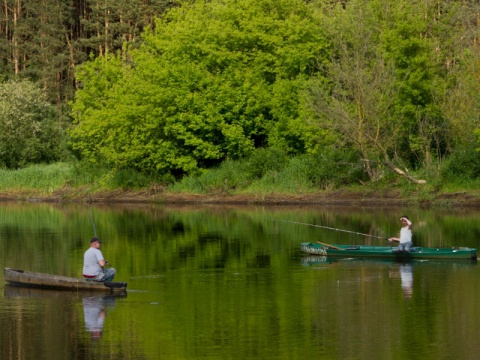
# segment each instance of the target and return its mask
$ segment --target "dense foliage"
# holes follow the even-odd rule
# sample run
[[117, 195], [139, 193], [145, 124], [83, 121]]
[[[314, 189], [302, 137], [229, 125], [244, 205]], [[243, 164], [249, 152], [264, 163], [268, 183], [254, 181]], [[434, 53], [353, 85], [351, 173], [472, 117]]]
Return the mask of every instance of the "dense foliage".
[[63, 141], [64, 137], [61, 125], [57, 123], [56, 108], [47, 101], [44, 95], [35, 85], [28, 81], [21, 82], [8, 82], [0, 85], [0, 168], [17, 168], [32, 164], [49, 163], [61, 160], [63, 153]]
[[[455, 149], [455, 143], [468, 141], [466, 135], [478, 126], [478, 115], [469, 110], [461, 113], [452, 111], [453, 104], [466, 102], [478, 109], [477, 91], [478, 87], [478, 47], [475, 43], [476, 35], [463, 21], [476, 21], [465, 11], [469, 8], [478, 14], [478, 6], [451, 1], [446, 2], [426, 1], [410, 3], [376, 0], [370, 1], [349, 1], [346, 7], [336, 7], [325, 10], [328, 19], [326, 27], [334, 49], [327, 82], [317, 81], [311, 88], [311, 102], [322, 128], [330, 128], [361, 155], [368, 175], [373, 180], [383, 176], [384, 164], [396, 172], [403, 172], [399, 168], [432, 169]], [[465, 132], [458, 132], [458, 124], [465, 127]], [[476, 84], [471, 81], [470, 75], [477, 76]], [[458, 88], [463, 88], [463, 93], [459, 93]]]
[[170, 0], [3, 0], [0, 9], [0, 79], [7, 80], [26, 78], [39, 83], [50, 101], [61, 107], [66, 101], [71, 100], [78, 84], [75, 73], [77, 65], [86, 61], [90, 53], [98, 56], [117, 51], [128, 41], [134, 44], [139, 40], [139, 36], [144, 27], [153, 23], [154, 18], [161, 15], [168, 8], [176, 3]]
[[286, 147], [290, 153], [304, 153], [309, 146], [307, 135], [308, 126], [298, 120], [300, 113], [300, 91], [308, 76], [317, 72], [317, 66], [327, 59], [327, 43], [321, 33], [318, 21], [309, 7], [299, 0], [271, 1], [242, 0], [237, 2], [217, 2], [184, 4], [182, 8], [172, 10], [166, 18], [157, 22], [155, 31], [146, 31], [142, 47], [117, 56], [98, 58], [82, 67], [77, 76], [84, 84], [84, 88], [78, 91], [73, 109], [77, 125], [72, 133], [74, 147], [85, 157], [93, 160], [99, 157], [108, 164], [120, 169], [126, 167], [149, 173], [155, 172], [182, 175], [190, 173], [198, 167], [207, 168], [228, 159], [239, 159], [248, 155], [255, 149], [278, 143]]
[[[384, 179], [390, 174], [399, 174], [413, 182], [421, 184], [434, 178], [451, 179], [451, 170], [475, 179], [480, 171], [461, 167], [477, 165], [477, 140], [471, 136], [479, 126], [479, 58], [478, 23], [480, 8], [476, 1], [430, 0], [416, 2], [385, 0], [312, 1], [298, 0], [128, 1], [7, 1], [1, 11], [2, 18], [0, 47], [4, 55], [2, 75], [5, 80], [26, 77], [41, 85], [42, 92], [64, 113], [66, 103], [75, 96], [71, 105], [73, 122], [69, 141], [74, 154], [83, 161], [108, 170], [110, 178], [121, 184], [146, 184], [153, 178], [171, 181], [190, 175], [209, 178], [224, 177], [214, 188], [222, 187], [230, 177], [233, 188], [264, 182], [281, 185], [279, 180], [299, 176], [284, 187], [291, 189], [301, 183], [304, 188], [326, 187]], [[44, 160], [16, 160], [16, 166], [0, 156], [3, 166], [13, 167]], [[236, 169], [241, 176], [228, 177], [223, 169]], [[24, 148], [36, 148], [27, 139]], [[57, 120], [59, 127], [65, 130], [65, 123]], [[273, 163], [271, 154], [280, 154]]]

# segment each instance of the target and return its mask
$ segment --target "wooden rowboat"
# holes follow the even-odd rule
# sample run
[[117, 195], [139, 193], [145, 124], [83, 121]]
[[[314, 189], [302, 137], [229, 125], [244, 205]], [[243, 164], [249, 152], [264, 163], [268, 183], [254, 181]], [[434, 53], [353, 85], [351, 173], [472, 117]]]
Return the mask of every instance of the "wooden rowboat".
[[409, 252], [403, 251], [399, 251], [397, 246], [378, 246], [356, 245], [333, 245], [322, 243], [301, 243], [301, 250], [306, 254], [337, 257], [351, 257], [374, 258], [385, 258], [405, 260], [416, 259], [462, 259], [477, 260], [477, 250], [474, 248], [463, 247], [453, 248], [437, 248], [415, 247]]
[[127, 283], [123, 282], [101, 282], [87, 281], [83, 279], [56, 275], [19, 270], [8, 268], [4, 268], [4, 276], [5, 280], [12, 285], [32, 287], [48, 289], [80, 291], [93, 291], [111, 294], [120, 294], [126, 292]]

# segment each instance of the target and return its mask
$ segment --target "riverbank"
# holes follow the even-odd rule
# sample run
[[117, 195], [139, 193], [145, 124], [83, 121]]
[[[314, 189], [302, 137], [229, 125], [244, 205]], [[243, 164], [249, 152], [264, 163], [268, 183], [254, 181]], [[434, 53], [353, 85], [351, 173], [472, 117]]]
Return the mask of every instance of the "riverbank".
[[413, 193], [406, 196], [397, 190], [341, 190], [303, 194], [277, 194], [273, 193], [263, 194], [195, 194], [166, 192], [163, 188], [152, 188], [136, 191], [131, 190], [91, 191], [86, 188], [64, 188], [60, 189], [47, 194], [34, 191], [6, 191], [0, 192], [0, 201], [53, 202], [117, 203], [193, 204], [272, 205], [343, 205], [366, 206], [399, 206], [406, 205], [480, 208], [480, 194], [473, 192], [462, 192], [435, 194], [417, 194]]

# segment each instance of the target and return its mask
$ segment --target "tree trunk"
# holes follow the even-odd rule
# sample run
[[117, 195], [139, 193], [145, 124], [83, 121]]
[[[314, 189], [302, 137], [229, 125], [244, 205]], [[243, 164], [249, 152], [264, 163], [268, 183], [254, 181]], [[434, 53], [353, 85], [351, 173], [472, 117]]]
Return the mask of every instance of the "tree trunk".
[[391, 170], [400, 175], [404, 177], [413, 183], [422, 185], [426, 184], [426, 180], [421, 180], [414, 178], [400, 169], [398, 168], [386, 157], [385, 159], [385, 163]]
[[20, 59], [19, 61], [20, 56], [18, 40], [19, 32], [17, 29], [18, 28], [18, 24], [20, 13], [21, 3], [20, 5], [20, 0], [17, 0], [13, 10], [13, 20], [12, 41], [12, 45], [13, 51], [12, 51], [14, 67], [14, 75], [18, 75], [20, 71]]

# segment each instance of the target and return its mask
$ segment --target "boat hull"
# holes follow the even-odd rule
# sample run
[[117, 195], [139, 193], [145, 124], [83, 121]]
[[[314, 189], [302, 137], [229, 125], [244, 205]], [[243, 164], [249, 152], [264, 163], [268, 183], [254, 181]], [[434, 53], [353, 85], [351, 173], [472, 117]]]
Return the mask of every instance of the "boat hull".
[[12, 285], [17, 286], [34, 287], [38, 288], [64, 290], [77, 291], [92, 291], [110, 294], [119, 294], [126, 293], [127, 283], [121, 282], [101, 282], [87, 281], [83, 279], [56, 275], [47, 274], [14, 269], [8, 268], [4, 268], [4, 275], [5, 281]]
[[387, 246], [380, 246], [334, 245], [311, 243], [301, 243], [301, 249], [304, 253], [312, 255], [343, 257], [381, 258], [404, 259], [464, 259], [477, 260], [477, 250], [473, 248], [434, 248], [414, 247], [412, 252], [399, 251], [397, 247]]

